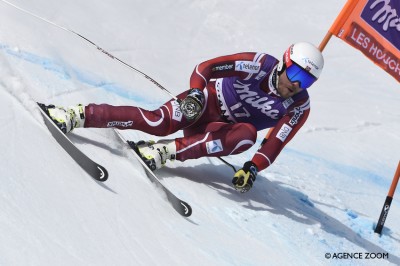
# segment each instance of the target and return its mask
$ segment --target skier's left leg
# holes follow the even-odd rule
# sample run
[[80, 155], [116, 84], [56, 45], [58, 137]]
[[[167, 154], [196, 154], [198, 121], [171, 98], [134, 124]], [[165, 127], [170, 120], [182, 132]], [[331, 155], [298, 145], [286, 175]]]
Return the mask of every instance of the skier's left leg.
[[[204, 112], [198, 120], [190, 120], [183, 116], [178, 102], [172, 99], [155, 110], [147, 110], [143, 108], [135, 106], [115, 106], [108, 104], [90, 104], [86, 106], [79, 105], [66, 108], [52, 105], [43, 105], [49, 115], [60, 128], [65, 128], [64, 132], [67, 133], [71, 131], [75, 128], [82, 127], [108, 128], [129, 129], [139, 130], [143, 132], [158, 136], [166, 136], [200, 121], [202, 123], [216, 121], [221, 118], [215, 93], [209, 93], [207, 89], [203, 90], [205, 98]], [[178, 99], [183, 99], [188, 95], [188, 90], [177, 96]]]

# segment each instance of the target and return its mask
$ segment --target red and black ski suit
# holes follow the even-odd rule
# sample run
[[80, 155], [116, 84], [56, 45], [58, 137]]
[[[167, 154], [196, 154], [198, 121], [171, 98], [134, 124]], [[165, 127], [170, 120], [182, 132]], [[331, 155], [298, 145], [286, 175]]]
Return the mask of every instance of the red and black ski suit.
[[[306, 120], [310, 109], [308, 92], [304, 90], [290, 98], [284, 99], [278, 95], [274, 86], [278, 60], [268, 54], [248, 52], [219, 57], [197, 64], [190, 78], [190, 88], [200, 88], [206, 96], [202, 116], [194, 122], [186, 120], [180, 111], [179, 104], [174, 100], [170, 100], [156, 110], [150, 111], [134, 106], [113, 106], [106, 104], [97, 105], [91, 104], [85, 107], [85, 127], [115, 127], [121, 129], [133, 129], [159, 136], [166, 136], [182, 129], [185, 137], [175, 139], [177, 151], [176, 159], [182, 161], [208, 156], [224, 156], [241, 153], [255, 144], [257, 137], [257, 131], [267, 128], [275, 127], [267, 140], [262, 145], [251, 160], [255, 163], [260, 171], [271, 165], [285, 145], [290, 141]], [[182, 92], [177, 98], [184, 99], [188, 92]]]

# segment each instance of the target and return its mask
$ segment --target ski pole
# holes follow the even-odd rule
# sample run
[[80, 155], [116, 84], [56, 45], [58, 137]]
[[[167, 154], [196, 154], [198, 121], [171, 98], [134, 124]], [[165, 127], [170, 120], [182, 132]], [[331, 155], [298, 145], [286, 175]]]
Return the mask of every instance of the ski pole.
[[400, 177], [400, 160], [399, 163], [391, 184], [389, 191], [383, 206], [377, 225], [375, 229], [375, 233], [380, 234], [382, 233], [382, 230], [385, 222], [388, 215], [393, 197]]
[[237, 172], [236, 168], [231, 164], [226, 161], [227, 160], [220, 158], [222, 157], [216, 157], [223, 162], [223, 163], [232, 168], [235, 173]]

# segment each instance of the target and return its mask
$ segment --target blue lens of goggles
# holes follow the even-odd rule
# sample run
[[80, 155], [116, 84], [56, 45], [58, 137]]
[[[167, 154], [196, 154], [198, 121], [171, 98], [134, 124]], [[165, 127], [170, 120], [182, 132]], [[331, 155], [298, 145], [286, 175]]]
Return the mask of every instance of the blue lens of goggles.
[[317, 78], [307, 71], [302, 68], [298, 65], [296, 63], [292, 62], [290, 66], [286, 68], [286, 73], [287, 77], [292, 83], [297, 82], [299, 82], [300, 86], [300, 88], [305, 89], [309, 88], [317, 79]]

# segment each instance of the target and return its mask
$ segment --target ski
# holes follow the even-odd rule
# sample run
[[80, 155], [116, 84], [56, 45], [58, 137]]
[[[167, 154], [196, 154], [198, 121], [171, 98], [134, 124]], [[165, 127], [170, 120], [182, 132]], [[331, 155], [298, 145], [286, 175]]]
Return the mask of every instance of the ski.
[[105, 182], [108, 178], [108, 173], [106, 169], [92, 160], [73, 144], [61, 130], [57, 126], [49, 116], [47, 112], [44, 104], [38, 103], [38, 105], [45, 123], [52, 135], [60, 145], [72, 158], [75, 162], [93, 178], [98, 181]]
[[180, 199], [167, 188], [154, 173], [145, 163], [140, 157], [135, 150], [136, 147], [135, 142], [127, 140], [115, 129], [116, 134], [124, 143], [128, 144], [130, 150], [135, 157], [141, 164], [145, 170], [148, 177], [151, 181], [167, 195], [167, 199], [174, 209], [180, 214], [185, 217], [189, 217], [192, 213], [192, 209], [190, 205], [186, 202]]

